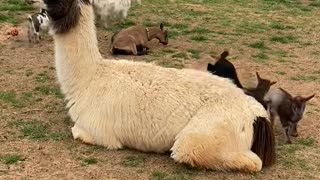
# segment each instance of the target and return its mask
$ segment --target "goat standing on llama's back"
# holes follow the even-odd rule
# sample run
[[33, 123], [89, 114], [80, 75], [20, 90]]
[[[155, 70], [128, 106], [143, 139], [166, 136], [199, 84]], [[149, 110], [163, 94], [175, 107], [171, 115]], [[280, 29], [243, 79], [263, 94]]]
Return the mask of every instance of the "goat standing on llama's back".
[[149, 47], [148, 42], [152, 40], [153, 39], [158, 39], [160, 44], [161, 42], [164, 46], [168, 44], [168, 39], [167, 30], [164, 30], [163, 24], [161, 22], [160, 27], [154, 27], [146, 28], [143, 26], [139, 25], [130, 27], [126, 29], [124, 29], [114, 34], [111, 39], [111, 47], [110, 52], [113, 54], [126, 54], [141, 55], [145, 55], [148, 53]]
[[51, 30], [55, 43], [55, 61], [58, 79], [66, 99], [70, 117], [76, 123], [72, 129], [73, 137], [87, 143], [101, 145], [110, 149], [133, 148], [145, 152], [157, 152], [161, 153], [171, 151], [171, 156], [176, 162], [189, 164], [193, 166], [222, 170], [237, 170], [255, 172], [261, 170], [262, 166], [271, 166], [275, 161], [275, 145], [273, 132], [265, 110], [254, 98], [246, 95], [229, 80], [199, 71], [184, 69], [165, 68], [147, 63], [124, 60], [119, 61], [112, 59], [104, 60], [99, 52], [94, 22], [94, 12], [89, 0], [45, 0], [51, 20]]

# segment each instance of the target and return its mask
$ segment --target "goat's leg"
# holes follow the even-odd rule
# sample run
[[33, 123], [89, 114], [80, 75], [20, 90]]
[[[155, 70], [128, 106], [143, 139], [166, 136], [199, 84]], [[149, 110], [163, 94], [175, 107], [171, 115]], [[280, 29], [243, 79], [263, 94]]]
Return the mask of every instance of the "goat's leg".
[[135, 44], [133, 43], [132, 42], [130, 48], [131, 46], [131, 51], [134, 56], [137, 56], [138, 54], [137, 48]]
[[292, 142], [290, 138], [290, 132], [289, 134], [290, 128], [289, 124], [288, 126], [284, 126], [283, 128], [284, 132], [285, 142], [289, 144], [292, 144]]

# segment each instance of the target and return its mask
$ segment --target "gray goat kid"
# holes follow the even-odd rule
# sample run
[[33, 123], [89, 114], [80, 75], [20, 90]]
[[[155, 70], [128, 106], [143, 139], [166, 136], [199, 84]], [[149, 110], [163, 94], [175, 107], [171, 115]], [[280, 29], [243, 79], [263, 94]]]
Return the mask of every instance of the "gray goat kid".
[[148, 42], [152, 40], [153, 39], [158, 39], [161, 44], [166, 45], [168, 44], [168, 39], [167, 30], [164, 30], [163, 24], [161, 22], [160, 27], [155, 27], [145, 28], [144, 26], [138, 25], [130, 27], [126, 29], [124, 29], [114, 34], [111, 39], [111, 45], [110, 52], [113, 54], [124, 54], [143, 55], [147, 54], [149, 49]]
[[298, 135], [297, 127], [298, 123], [303, 117], [304, 109], [305, 111], [306, 102], [313, 98], [315, 94], [312, 95], [307, 97], [297, 96], [294, 97], [282, 88], [274, 88], [269, 91], [264, 98], [264, 100], [267, 105], [267, 107], [269, 114], [272, 126], [274, 126], [274, 121], [277, 116], [280, 120], [281, 124], [284, 131], [285, 141], [290, 144], [292, 143], [290, 136], [297, 137]]
[[48, 28], [49, 23], [49, 19], [47, 13], [45, 9], [40, 9], [40, 12], [32, 15], [28, 15], [28, 34], [29, 42], [39, 42], [41, 38], [41, 36], [40, 31]]

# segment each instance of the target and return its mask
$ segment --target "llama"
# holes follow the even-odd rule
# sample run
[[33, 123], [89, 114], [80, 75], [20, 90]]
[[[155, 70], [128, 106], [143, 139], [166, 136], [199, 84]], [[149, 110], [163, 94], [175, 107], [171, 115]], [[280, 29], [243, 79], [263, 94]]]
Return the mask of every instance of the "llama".
[[264, 100], [267, 105], [268, 110], [272, 126], [274, 128], [274, 121], [277, 116], [279, 118], [284, 132], [285, 142], [291, 144], [292, 142], [289, 136], [297, 137], [298, 133], [297, 129], [298, 123], [303, 117], [304, 109], [305, 111], [306, 102], [313, 98], [315, 94], [307, 97], [297, 96], [294, 97], [282, 88], [272, 88], [267, 94], [264, 98]]
[[243, 88], [238, 78], [235, 67], [234, 66], [231, 62], [226, 59], [226, 58], [229, 54], [229, 53], [226, 49], [220, 56], [220, 57], [214, 65], [210, 63], [208, 63], [207, 67], [207, 71], [211, 72], [213, 74], [223, 77], [231, 79], [239, 88]]
[[152, 40], [153, 39], [158, 39], [160, 43], [164, 44], [162, 45], [167, 45], [168, 41], [167, 30], [164, 30], [163, 24], [161, 22], [160, 27], [154, 27], [146, 28], [143, 26], [139, 25], [130, 27], [126, 29], [120, 31], [114, 34], [111, 39], [111, 47], [110, 52], [113, 54], [124, 54], [143, 55], [147, 54], [149, 49], [148, 42]]
[[129, 9], [130, 9], [132, 2], [136, 2], [141, 5], [141, 0], [134, 1], [132, 0], [91, 0], [96, 12], [96, 16], [99, 21], [102, 21], [105, 28], [108, 28], [109, 24], [115, 20], [120, 21], [122, 21], [127, 17]]
[[38, 43], [40, 41], [41, 37], [40, 31], [48, 29], [49, 21], [49, 17], [48, 19], [47, 13], [45, 9], [40, 9], [40, 12], [32, 15], [28, 15], [28, 36], [29, 42], [36, 42]]
[[104, 60], [99, 52], [94, 20], [93, 8], [89, 0], [45, 0], [51, 22], [50, 32], [53, 36], [55, 47], [55, 62], [59, 84], [67, 102], [68, 114], [75, 123], [71, 130], [74, 138], [89, 144], [101, 145], [110, 150], [116, 150], [124, 148], [130, 148], [145, 152], [152, 152], [163, 153], [171, 151], [171, 156], [176, 162], [188, 164], [192, 166], [220, 170], [236, 170], [250, 172], [256, 172], [275, 163], [275, 144], [273, 131], [266, 110], [253, 98], [246, 95], [229, 80], [204, 72], [188, 69], [181, 69], [167, 68], [144, 62], [135, 62], [124, 59], [120, 61], [113, 59]]

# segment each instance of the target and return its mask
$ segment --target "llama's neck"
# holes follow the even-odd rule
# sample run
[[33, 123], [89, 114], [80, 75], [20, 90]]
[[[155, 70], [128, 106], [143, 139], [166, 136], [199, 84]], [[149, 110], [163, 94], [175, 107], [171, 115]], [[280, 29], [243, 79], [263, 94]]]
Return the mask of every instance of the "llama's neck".
[[97, 62], [101, 60], [102, 58], [98, 48], [98, 44], [96, 34], [94, 23], [94, 16], [93, 11], [91, 6], [83, 6], [81, 12], [81, 16], [78, 25], [70, 30], [69, 32], [61, 34], [54, 34], [55, 48], [55, 57], [58, 79], [61, 85], [63, 91], [67, 96], [86, 87], [96, 71], [97, 67]]

